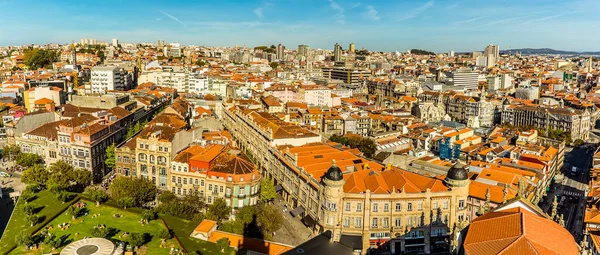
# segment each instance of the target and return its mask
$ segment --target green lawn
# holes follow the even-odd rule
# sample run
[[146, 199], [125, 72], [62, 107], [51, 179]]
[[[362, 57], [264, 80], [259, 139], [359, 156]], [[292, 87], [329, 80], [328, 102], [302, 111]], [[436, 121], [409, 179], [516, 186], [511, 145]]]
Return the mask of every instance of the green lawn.
[[196, 226], [197, 225], [189, 222], [189, 221], [166, 215], [160, 215], [171, 230], [172, 229], [175, 234], [188, 253], [189, 254], [193, 254], [197, 251], [204, 255], [218, 254], [222, 254], [218, 249], [215, 243], [205, 241], [190, 237], [190, 235]]
[[38, 228], [46, 223], [68, 207], [71, 203], [63, 203], [57, 200], [54, 194], [46, 190], [36, 193], [37, 198], [29, 203], [41, 209], [37, 214], [42, 218], [41, 222], [32, 227], [26, 222], [26, 215], [22, 213], [21, 208], [25, 203], [22, 201], [18, 201], [17, 205], [0, 241], [0, 254], [6, 254], [16, 245], [15, 240], [16, 235], [22, 232], [33, 233]]
[[[112, 241], [126, 241], [126, 238], [122, 237], [123, 232], [149, 233], [152, 237], [150, 241], [145, 244], [147, 250], [147, 254], [169, 254], [170, 247], [174, 247], [178, 248], [180, 246], [172, 239], [167, 241], [166, 248], [160, 248], [161, 239], [155, 235], [165, 227], [159, 219], [151, 221], [146, 226], [139, 223], [141, 216], [137, 213], [126, 211], [122, 209], [104, 205], [97, 207], [94, 202], [86, 202], [89, 211], [87, 216], [82, 216], [74, 220], [71, 216], [64, 213], [57, 217], [45, 227], [52, 226], [53, 228], [49, 232], [59, 237], [67, 235], [69, 242], [82, 239], [85, 237], [91, 237], [91, 231], [93, 227], [99, 224], [103, 224], [107, 227], [113, 227], [120, 231], [116, 235], [112, 237]], [[10, 254], [42, 254], [42, 250], [35, 253], [24, 251], [23, 247], [19, 247]], [[63, 223], [69, 223], [70, 227], [64, 231], [56, 227]], [[44, 247], [44, 252], [46, 253], [52, 250], [48, 247]], [[119, 218], [114, 217], [115, 214], [121, 214]], [[97, 218], [92, 216], [98, 214]]]

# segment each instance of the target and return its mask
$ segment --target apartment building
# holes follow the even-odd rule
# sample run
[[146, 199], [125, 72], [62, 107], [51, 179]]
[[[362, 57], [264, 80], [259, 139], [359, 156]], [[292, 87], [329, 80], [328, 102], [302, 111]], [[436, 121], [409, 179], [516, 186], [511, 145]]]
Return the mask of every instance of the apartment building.
[[333, 102], [332, 101], [332, 97], [331, 90], [327, 87], [315, 85], [301, 85], [299, 89], [298, 93], [300, 93], [300, 101], [304, 102], [309, 105], [314, 106], [324, 106], [331, 107]]
[[466, 205], [468, 194], [468, 179], [465, 168], [458, 165], [445, 181], [422, 176], [379, 164], [359, 157], [336, 145], [317, 143], [321, 139], [316, 135], [305, 136], [309, 131], [296, 128], [296, 136], [287, 132], [285, 141], [277, 138], [288, 128], [282, 123], [261, 113], [232, 107], [224, 111], [224, 124], [238, 141], [242, 150], [248, 150], [255, 158], [258, 167], [264, 176], [272, 178], [277, 183], [276, 188], [286, 202], [291, 205], [293, 215], [302, 219], [304, 223], [316, 232], [331, 230], [334, 234], [334, 241], [354, 240], [354, 250], [364, 253], [370, 248], [381, 248], [401, 252], [417, 251], [424, 252], [447, 249], [441, 241], [449, 235], [451, 227], [456, 223], [466, 224], [469, 220]]
[[131, 82], [128, 78], [127, 72], [123, 69], [116, 66], [96, 66], [92, 68], [91, 77], [91, 84], [90, 93], [94, 93], [101, 94], [111, 90], [126, 90], [130, 88], [130, 84]]
[[171, 178], [169, 185], [172, 192], [177, 195], [196, 194], [205, 200], [206, 203], [211, 204], [217, 199], [221, 198], [225, 200], [228, 205], [235, 209], [250, 205], [256, 205], [259, 199], [259, 192], [261, 176], [255, 165], [247, 158], [243, 152], [232, 147], [216, 144], [205, 146], [192, 145], [178, 153], [176, 157], [173, 159], [170, 172]]
[[371, 77], [371, 71], [367, 69], [350, 68], [346, 67], [340, 67], [337, 66], [333, 67], [325, 67], [321, 68], [323, 75], [323, 77], [335, 80], [340, 80], [347, 84], [356, 85], [360, 85], [362, 82], [362, 80]]
[[36, 110], [36, 102], [40, 103], [43, 101], [51, 102], [54, 106], [60, 106], [66, 102], [66, 93], [61, 88], [55, 87], [34, 87], [27, 90], [25, 90], [23, 94], [24, 104], [28, 112], [32, 112]]
[[463, 87], [468, 90], [477, 90], [478, 86], [478, 73], [471, 71], [473, 70], [467, 69], [460, 69], [453, 72], [453, 78], [452, 82], [453, 86], [462, 87]]
[[48, 165], [60, 160], [66, 161], [75, 167], [90, 170], [97, 181], [109, 172], [103, 163], [106, 156], [106, 148], [112, 144], [122, 140], [126, 132], [127, 127], [133, 123], [133, 114], [125, 109], [117, 107], [108, 110], [91, 108], [77, 107], [65, 105], [62, 115], [62, 120], [48, 123], [40, 126], [15, 138], [15, 142], [23, 152], [35, 153], [41, 156]]
[[[582, 110], [565, 107], [528, 106], [512, 106], [511, 114], [503, 112], [503, 121], [513, 120], [509, 123], [515, 126], [530, 126], [547, 132], [550, 130], [559, 130], [568, 134], [569, 134], [572, 141], [579, 139], [586, 141], [589, 137], [589, 133], [592, 127], [592, 120], [590, 112], [586, 110]], [[506, 114], [506, 119], [504, 118]]]

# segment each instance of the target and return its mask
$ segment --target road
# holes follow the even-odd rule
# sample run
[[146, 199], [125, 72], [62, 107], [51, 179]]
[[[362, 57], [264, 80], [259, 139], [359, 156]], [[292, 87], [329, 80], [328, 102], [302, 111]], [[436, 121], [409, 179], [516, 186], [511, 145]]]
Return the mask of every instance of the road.
[[[565, 159], [563, 171], [564, 179], [555, 183], [551, 189], [553, 195], [560, 194], [560, 202], [558, 210], [558, 215], [563, 215], [566, 227], [579, 242], [583, 229], [583, 220], [585, 212], [586, 192], [587, 186], [589, 179], [589, 172], [592, 162], [592, 158], [595, 148], [595, 144], [588, 144], [573, 149], [565, 155]], [[577, 174], [571, 172], [572, 167], [577, 167]], [[551, 213], [552, 207], [547, 208], [547, 213]]]

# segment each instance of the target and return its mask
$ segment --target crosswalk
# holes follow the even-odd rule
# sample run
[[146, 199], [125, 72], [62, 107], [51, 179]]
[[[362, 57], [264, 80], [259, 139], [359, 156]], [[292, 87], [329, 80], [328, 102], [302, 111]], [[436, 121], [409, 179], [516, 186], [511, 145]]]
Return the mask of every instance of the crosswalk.
[[579, 192], [569, 191], [565, 191], [564, 190], [563, 195], [575, 197], [583, 197], [583, 193], [578, 191]]

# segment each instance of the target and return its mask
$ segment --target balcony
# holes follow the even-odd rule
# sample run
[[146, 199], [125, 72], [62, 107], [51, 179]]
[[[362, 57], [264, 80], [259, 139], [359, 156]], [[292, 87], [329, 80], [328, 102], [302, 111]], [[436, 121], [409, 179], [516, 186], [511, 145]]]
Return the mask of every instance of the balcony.
[[231, 198], [232, 193], [231, 195], [231, 193], [226, 193], [225, 196], [227, 198]]
[[238, 196], [239, 198], [243, 198], [246, 197], [246, 194], [239, 194]]
[[81, 158], [85, 158], [89, 157], [89, 154], [80, 154], [78, 153], [73, 155], [77, 156], [75, 157]]

